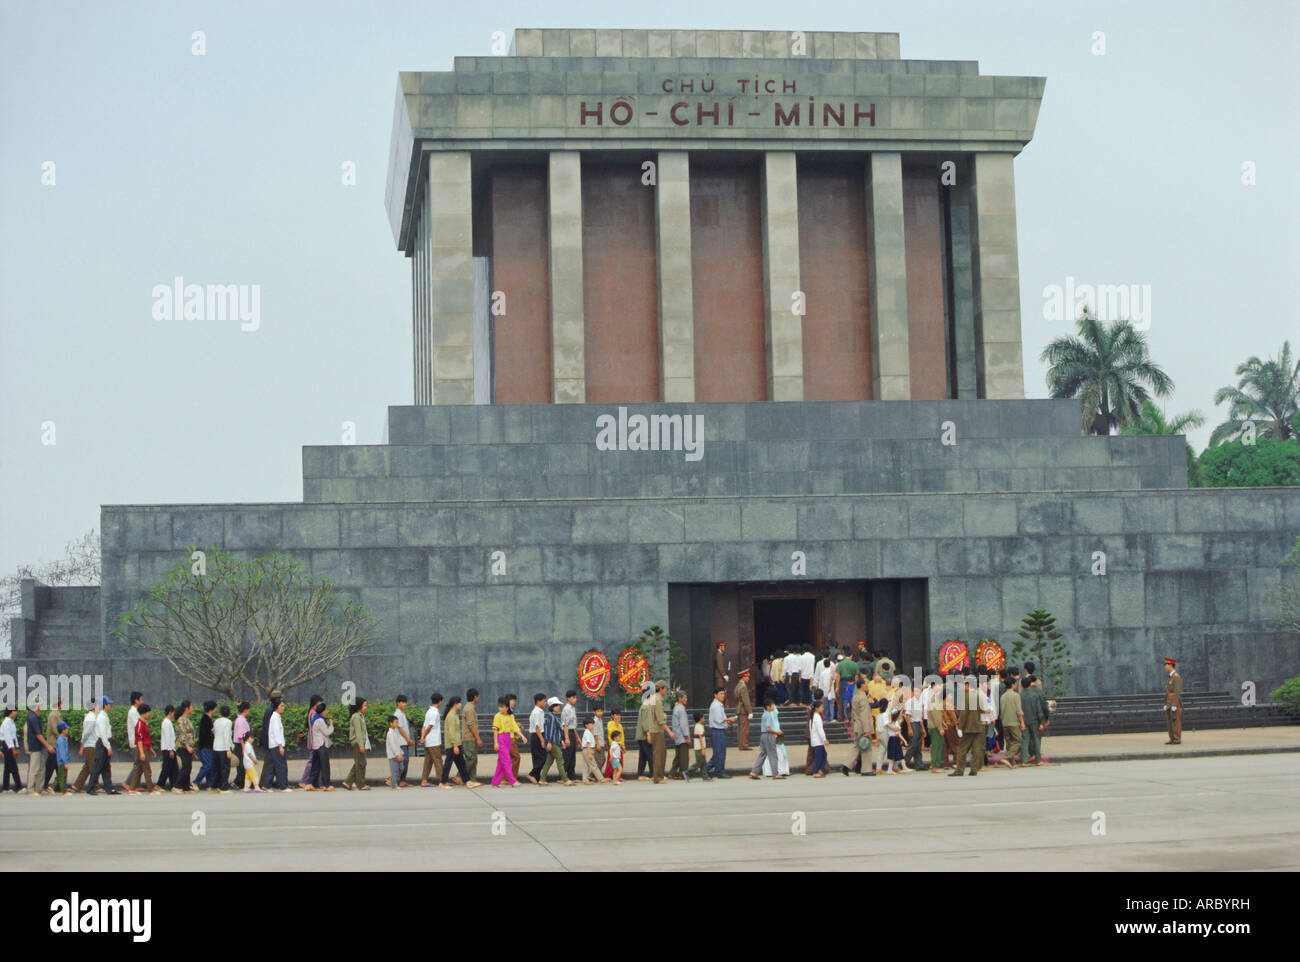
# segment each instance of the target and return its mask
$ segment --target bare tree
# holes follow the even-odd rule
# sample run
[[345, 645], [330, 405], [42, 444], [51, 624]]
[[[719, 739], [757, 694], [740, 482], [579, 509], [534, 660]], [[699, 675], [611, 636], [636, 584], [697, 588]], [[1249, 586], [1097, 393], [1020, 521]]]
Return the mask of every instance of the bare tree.
[[67, 543], [62, 559], [37, 565], [20, 565], [14, 574], [0, 578], [0, 657], [9, 657], [11, 653], [11, 618], [19, 616], [21, 611], [21, 581], [29, 577], [47, 586], [99, 585], [101, 578], [100, 540], [96, 529], [92, 529], [83, 536]]
[[[245, 651], [250, 617], [247, 592], [243, 587], [245, 563], [215, 549], [208, 549], [203, 573], [197, 573], [188, 560], [173, 566], [145, 597], [121, 616], [114, 634], [131, 647], [163, 656], [178, 674], [194, 683], [220, 692], [232, 699], [236, 698], [235, 686], [252, 654]], [[194, 551], [192, 545], [186, 552], [188, 558]]]
[[245, 562], [217, 549], [206, 550], [206, 572], [199, 573], [186, 561], [172, 568], [144, 599], [121, 616], [116, 634], [129, 646], [163, 656], [182, 677], [236, 699], [238, 685], [261, 699], [323, 675], [374, 643], [377, 625], [358, 601], [344, 600], [330, 580], [305, 576], [301, 564], [287, 555], [272, 554]]
[[244, 583], [248, 586], [253, 658], [246, 662], [239, 678], [261, 695], [286, 691], [339, 667], [348, 658], [374, 645], [377, 624], [358, 600], [343, 598], [329, 579], [305, 577], [300, 562], [284, 554], [271, 554], [248, 563], [249, 576]]

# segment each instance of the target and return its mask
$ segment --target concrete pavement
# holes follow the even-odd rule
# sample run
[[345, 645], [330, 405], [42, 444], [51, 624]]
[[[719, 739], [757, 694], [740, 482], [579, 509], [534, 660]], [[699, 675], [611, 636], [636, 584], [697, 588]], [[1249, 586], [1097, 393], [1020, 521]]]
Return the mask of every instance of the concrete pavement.
[[746, 778], [689, 784], [461, 789], [243, 795], [0, 798], [0, 861], [9, 869], [194, 871], [328, 868], [534, 870], [831, 868], [853, 871], [889, 852], [907, 855], [896, 866], [906, 870], [945, 870], [977, 863], [990, 870], [1300, 870], [1300, 842], [1293, 800], [1300, 789], [1300, 768], [1291, 754], [1103, 763], [993, 771], [961, 779], [922, 774], [752, 782]]

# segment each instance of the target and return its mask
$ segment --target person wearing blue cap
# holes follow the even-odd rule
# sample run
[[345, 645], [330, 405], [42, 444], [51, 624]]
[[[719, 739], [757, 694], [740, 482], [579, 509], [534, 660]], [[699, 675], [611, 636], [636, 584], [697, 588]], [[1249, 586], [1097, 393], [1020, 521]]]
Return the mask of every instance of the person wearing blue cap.
[[56, 769], [54, 779], [54, 792], [58, 795], [66, 794], [67, 789], [67, 773], [69, 758], [69, 751], [67, 733], [69, 726], [66, 722], [58, 721], [56, 728], [57, 733], [55, 759]]
[[100, 696], [98, 703], [98, 709], [96, 715], [96, 730], [97, 738], [94, 769], [86, 792], [88, 796], [100, 794], [96, 789], [96, 783], [102, 783], [104, 794], [117, 795], [122, 793], [113, 787], [111, 780], [111, 760], [112, 756], [111, 739], [112, 735], [111, 722], [106, 708], [114, 703], [106, 696]]

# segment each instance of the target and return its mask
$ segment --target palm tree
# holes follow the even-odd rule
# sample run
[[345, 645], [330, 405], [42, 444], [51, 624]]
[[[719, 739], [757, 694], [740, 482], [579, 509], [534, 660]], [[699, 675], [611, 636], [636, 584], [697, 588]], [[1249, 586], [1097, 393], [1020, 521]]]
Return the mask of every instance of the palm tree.
[[1140, 416], [1142, 404], [1150, 399], [1147, 386], [1158, 396], [1166, 396], [1173, 390], [1173, 382], [1161, 368], [1150, 360], [1147, 338], [1126, 320], [1116, 320], [1106, 327], [1089, 308], [1084, 308], [1077, 321], [1078, 337], [1062, 336], [1050, 341], [1040, 358], [1050, 365], [1047, 375], [1048, 388], [1053, 398], [1079, 398], [1083, 432], [1104, 435]]
[[1120, 433], [1127, 435], [1175, 435], [1186, 434], [1187, 430], [1201, 427], [1205, 422], [1205, 416], [1195, 409], [1169, 418], [1150, 400], [1143, 402], [1139, 415], [1121, 428]]
[[1258, 437], [1286, 440], [1296, 436], [1296, 426], [1300, 411], [1300, 359], [1293, 362], [1289, 341], [1284, 341], [1278, 357], [1262, 361], [1254, 355], [1235, 369], [1239, 379], [1236, 387], [1226, 386], [1215, 392], [1214, 401], [1216, 405], [1230, 401], [1228, 419], [1213, 430], [1209, 443], [1216, 445], [1233, 438], [1245, 430], [1248, 423], [1253, 424]]
[[[1168, 418], [1151, 400], [1143, 402], [1139, 416], [1135, 419], [1131, 420], [1120, 429], [1120, 433], [1126, 435], [1185, 435], [1187, 430], [1201, 427], [1205, 422], [1205, 417], [1200, 411], [1193, 410]], [[1185, 451], [1189, 486], [1198, 486], [1197, 462], [1196, 454], [1190, 443], [1185, 443]]]

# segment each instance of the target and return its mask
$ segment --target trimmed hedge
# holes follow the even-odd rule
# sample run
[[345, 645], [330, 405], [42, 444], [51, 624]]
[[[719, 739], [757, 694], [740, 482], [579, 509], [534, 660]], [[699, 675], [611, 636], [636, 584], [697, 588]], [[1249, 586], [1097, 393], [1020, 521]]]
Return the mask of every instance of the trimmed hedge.
[[[286, 703], [283, 718], [287, 749], [306, 751], [306, 719], [308, 705], [301, 703]], [[382, 749], [387, 735], [387, 717], [395, 712], [396, 702], [369, 700], [365, 717], [373, 748]], [[112, 743], [115, 751], [126, 748], [126, 720], [130, 705], [114, 704], [108, 708], [113, 734]], [[332, 737], [336, 747], [346, 746], [350, 709], [345, 703], [330, 704], [329, 717], [335, 729]], [[86, 712], [81, 708], [63, 709], [62, 719], [69, 724], [68, 734], [70, 751], [74, 756], [80, 743], [82, 725]], [[151, 711], [147, 720], [155, 751], [159, 747], [163, 710], [168, 703], [179, 706], [178, 701], [150, 703]], [[258, 746], [257, 755], [261, 758], [260, 738], [266, 703], [250, 703], [249, 722]], [[417, 740], [427, 706], [408, 703], [406, 711], [412, 730], [412, 737]], [[193, 707], [190, 718], [197, 734], [202, 714], [202, 702]], [[25, 728], [26, 710], [21, 708], [14, 719], [21, 739]], [[230, 704], [232, 722], [239, 702], [218, 702], [215, 716], [219, 716], [221, 704]], [[41, 710], [40, 715], [43, 729], [48, 712]]]

